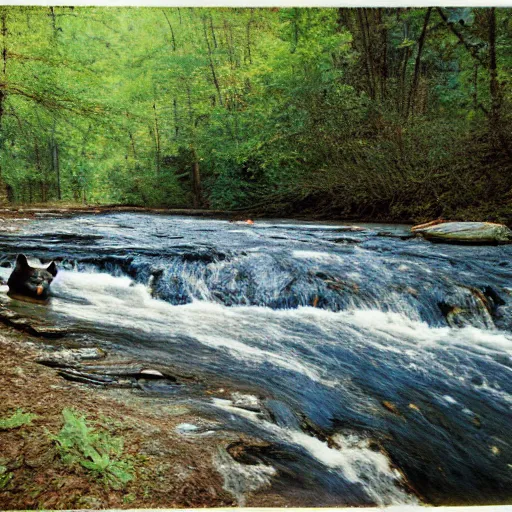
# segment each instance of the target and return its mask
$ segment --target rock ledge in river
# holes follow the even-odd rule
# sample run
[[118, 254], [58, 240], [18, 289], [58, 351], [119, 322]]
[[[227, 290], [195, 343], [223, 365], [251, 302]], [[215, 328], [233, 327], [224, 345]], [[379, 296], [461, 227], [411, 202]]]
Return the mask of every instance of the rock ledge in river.
[[442, 222], [438, 223], [430, 223], [413, 227], [411, 231], [419, 234], [428, 240], [438, 242], [476, 244], [491, 244], [512, 243], [512, 231], [506, 225], [486, 222]]

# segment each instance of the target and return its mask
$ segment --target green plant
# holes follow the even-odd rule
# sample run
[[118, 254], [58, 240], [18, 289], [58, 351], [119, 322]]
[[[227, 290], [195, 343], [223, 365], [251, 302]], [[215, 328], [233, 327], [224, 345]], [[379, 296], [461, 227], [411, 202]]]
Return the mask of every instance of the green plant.
[[28, 425], [38, 416], [31, 413], [25, 413], [22, 409], [18, 409], [16, 412], [9, 417], [5, 418], [0, 418], [0, 430], [8, 430], [21, 427], [22, 426]]
[[7, 471], [7, 467], [5, 466], [0, 465], [0, 490], [5, 488], [13, 477], [13, 473]]
[[56, 435], [50, 435], [51, 439], [56, 442], [62, 459], [65, 464], [73, 465], [78, 464], [91, 472], [94, 476], [102, 479], [106, 485], [119, 488], [125, 485], [134, 478], [134, 472], [133, 463], [130, 457], [123, 456], [124, 446], [123, 438], [114, 436], [105, 430], [97, 430], [88, 425], [85, 417], [70, 409], [64, 409], [62, 413], [64, 420], [64, 424], [60, 432]]

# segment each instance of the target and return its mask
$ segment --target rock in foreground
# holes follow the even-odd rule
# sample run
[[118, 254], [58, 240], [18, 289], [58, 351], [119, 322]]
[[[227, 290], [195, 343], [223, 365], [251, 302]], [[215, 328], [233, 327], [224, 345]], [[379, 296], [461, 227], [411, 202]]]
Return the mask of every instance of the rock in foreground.
[[512, 243], [512, 231], [507, 226], [500, 224], [484, 222], [445, 222], [434, 225], [416, 226], [412, 228], [412, 231], [421, 235], [426, 239], [436, 242], [476, 244], [491, 244]]

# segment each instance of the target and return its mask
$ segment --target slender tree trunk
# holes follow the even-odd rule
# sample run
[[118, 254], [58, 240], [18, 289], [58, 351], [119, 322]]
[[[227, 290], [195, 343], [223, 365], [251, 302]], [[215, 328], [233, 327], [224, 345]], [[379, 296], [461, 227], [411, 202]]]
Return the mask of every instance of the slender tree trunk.
[[478, 62], [475, 62], [474, 65], [473, 87], [473, 107], [475, 111], [475, 113], [478, 109], [478, 66], [479, 66]]
[[57, 190], [57, 195], [59, 202], [62, 198], [61, 193], [60, 164], [59, 163], [59, 151], [58, 144], [55, 137], [56, 127], [56, 123], [54, 119], [52, 129], [51, 147], [52, 159], [52, 167], [54, 172], [56, 176]]
[[130, 141], [133, 155], [134, 160], [135, 159], [137, 159], [137, 155], [136, 150], [134, 138], [132, 132], [129, 132]]
[[178, 108], [177, 100], [175, 97], [173, 100], [174, 126], [175, 124], [175, 138], [178, 139], [179, 135], [179, 127]]
[[508, 145], [508, 142], [503, 131], [501, 111], [502, 97], [502, 93], [500, 85], [498, 81], [497, 58], [496, 49], [496, 8], [493, 7], [488, 10], [489, 47], [489, 61], [491, 108], [490, 113], [490, 125], [491, 141], [494, 146], [501, 145], [510, 157], [512, 153]]
[[46, 202], [46, 198], [44, 181], [43, 172], [41, 164], [39, 146], [36, 138], [34, 141], [34, 152], [36, 159], [36, 169], [37, 169], [40, 181], [40, 186], [41, 200], [42, 202]]
[[217, 91], [218, 96], [220, 105], [223, 106], [223, 101], [220, 86], [217, 77], [213, 61], [212, 51], [207, 32], [206, 25], [206, 20], [203, 16], [203, 23], [204, 35], [205, 41], [207, 45], [208, 54], [210, 67], [214, 84]]
[[368, 89], [371, 98], [374, 99], [375, 95], [373, 84], [373, 70], [371, 66], [371, 62], [369, 54], [369, 49], [366, 35], [366, 31], [365, 27], [362, 13], [362, 9], [358, 8], [356, 11], [361, 35], [361, 39], [363, 48], [364, 58], [367, 73]]
[[191, 146], [194, 161], [192, 169], [192, 178], [193, 200], [193, 204], [194, 208], [202, 207], [201, 177], [200, 172], [199, 159], [196, 151], [194, 146]]
[[230, 27], [228, 22], [225, 18], [224, 21], [224, 28], [225, 38], [228, 56], [230, 64], [231, 69], [235, 69], [236, 65], [235, 60], [235, 58], [232, 45], [230, 39]]
[[382, 16], [383, 9], [378, 9], [378, 18], [380, 40], [378, 42], [380, 49], [380, 89], [381, 99], [383, 100], [386, 98], [387, 94], [388, 65], [387, 60], [388, 56], [387, 53], [387, 36], [388, 38], [387, 27], [383, 21]]
[[176, 51], [176, 43], [174, 31], [166, 12], [165, 7], [162, 11], [167, 21], [171, 34], [171, 42], [173, 51]]
[[251, 25], [253, 21], [254, 11], [252, 8], [250, 18], [248, 21], [246, 29], [247, 49], [247, 57], [249, 62], [252, 66], [251, 44]]
[[156, 106], [156, 102], [153, 103], [154, 117], [154, 122], [155, 140], [156, 160], [155, 158], [156, 164], [156, 173], [158, 177], [160, 175], [161, 161], [161, 148], [160, 139], [159, 126]]
[[406, 90], [407, 76], [407, 64], [409, 60], [410, 54], [410, 49], [411, 48], [407, 47], [403, 49], [403, 58], [400, 79], [400, 92], [398, 100], [399, 107], [399, 111], [403, 114], [406, 108], [406, 98], [405, 100], [407, 94]]
[[373, 29], [371, 26], [368, 15], [369, 11], [373, 12], [379, 10], [377, 9], [362, 8], [363, 20], [363, 27], [366, 32], [366, 38], [368, 51], [367, 56], [369, 60], [371, 74], [372, 86], [374, 93], [374, 99], [379, 99], [379, 94], [380, 90], [377, 82], [377, 78], [379, 70], [379, 65], [375, 62], [375, 58], [378, 52], [379, 51], [375, 49], [374, 40], [375, 23]]
[[[7, 28], [7, 14], [4, 7], [3, 7], [0, 14], [1, 20], [2, 48], [2, 64], [1, 66], [2, 70], [1, 81], [3, 86], [7, 85]], [[5, 108], [5, 101], [7, 97], [7, 93], [6, 90], [0, 88], [0, 131], [2, 126], [2, 121]]]
[[194, 123], [193, 122], [194, 113], [192, 104], [191, 95], [191, 90], [189, 82], [187, 81], [186, 85], [187, 93], [188, 108], [189, 118], [189, 123], [192, 129]]
[[419, 79], [421, 63], [421, 58], [424, 45], [427, 33], [429, 21], [432, 9], [433, 8], [429, 7], [426, 12], [425, 16], [422, 31], [418, 43], [418, 49], [415, 64], [414, 73], [409, 95], [405, 115], [406, 119], [410, 114], [414, 115], [415, 96], [416, 96]]
[[61, 187], [60, 168], [59, 147], [58, 143], [56, 142], [55, 141], [54, 148], [54, 164], [56, 173], [57, 183], [57, 196], [59, 201], [63, 200], [62, 199]]
[[210, 21], [210, 27], [212, 35], [212, 39], [214, 44], [214, 48], [217, 49], [218, 47], [216, 38], [215, 33], [213, 22], [213, 18], [211, 14], [210, 15], [209, 19]]
[[[2, 124], [5, 108], [5, 103], [7, 96], [7, 92], [1, 87], [6, 87], [7, 83], [7, 15], [5, 7], [0, 7], [0, 18], [2, 41], [2, 65], [1, 67], [2, 71], [0, 77], [0, 143], [1, 141]], [[5, 185], [2, 176], [3, 172], [1, 164], [0, 167], [0, 186], [4, 191]], [[0, 151], [4, 148], [0, 146]]]

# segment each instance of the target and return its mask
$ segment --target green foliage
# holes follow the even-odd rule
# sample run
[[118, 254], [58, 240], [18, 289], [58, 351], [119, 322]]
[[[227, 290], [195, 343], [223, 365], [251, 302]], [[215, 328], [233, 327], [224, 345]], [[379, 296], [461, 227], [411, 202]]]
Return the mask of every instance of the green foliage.
[[0, 490], [5, 489], [13, 477], [13, 473], [8, 471], [6, 466], [0, 465]]
[[78, 464], [89, 471], [96, 477], [102, 479], [106, 485], [116, 488], [121, 488], [134, 478], [134, 468], [131, 458], [123, 455], [124, 447], [123, 438], [114, 436], [105, 430], [97, 430], [88, 425], [85, 417], [70, 409], [64, 409], [62, 413], [64, 420], [64, 424], [59, 434], [50, 436], [56, 442], [62, 459], [65, 464], [74, 465]]
[[0, 430], [8, 430], [17, 428], [29, 425], [38, 415], [30, 413], [26, 413], [21, 409], [19, 409], [9, 417], [0, 418]]
[[[61, 199], [66, 201], [180, 207], [254, 208], [279, 215], [301, 210], [328, 215], [359, 215], [403, 218], [454, 215], [488, 204], [487, 214], [502, 207], [497, 203], [509, 197], [512, 185], [510, 168], [512, 100], [509, 84], [512, 66], [510, 10], [477, 8], [360, 9], [330, 8], [219, 9], [195, 8], [8, 7], [0, 7], [0, 20], [7, 29], [0, 38], [3, 60], [0, 75], [0, 170], [13, 202], [28, 203]], [[494, 46], [497, 66], [494, 79], [490, 61]], [[496, 39], [491, 43], [490, 20], [496, 21]], [[489, 160], [500, 163], [490, 169]]]

